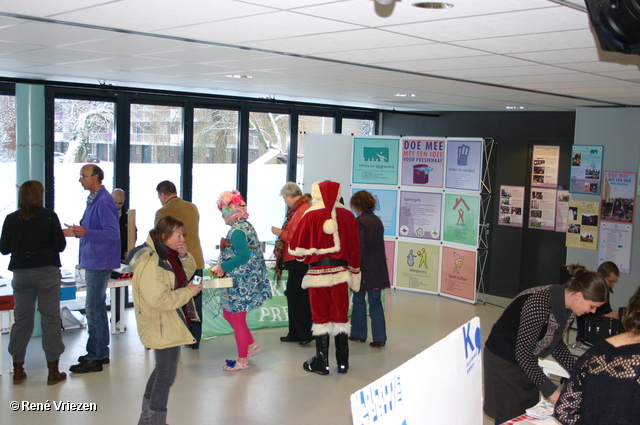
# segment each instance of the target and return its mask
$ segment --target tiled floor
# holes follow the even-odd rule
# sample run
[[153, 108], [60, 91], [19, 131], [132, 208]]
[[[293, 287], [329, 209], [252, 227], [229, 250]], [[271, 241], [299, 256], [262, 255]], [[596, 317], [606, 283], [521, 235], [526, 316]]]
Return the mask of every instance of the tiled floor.
[[[232, 335], [202, 341], [200, 350], [183, 348], [177, 378], [170, 395], [167, 422], [171, 424], [261, 425], [328, 424], [351, 425], [350, 395], [425, 349], [473, 317], [480, 316], [483, 335], [485, 339], [493, 323], [502, 312], [502, 308], [491, 304], [474, 305], [440, 296], [391, 289], [387, 295], [387, 328], [389, 341], [384, 349], [371, 348], [368, 344], [350, 342], [350, 369], [348, 374], [337, 374], [331, 355], [332, 373], [325, 377], [303, 371], [301, 364], [316, 352], [313, 346], [304, 347], [278, 341], [285, 332], [283, 328], [254, 331], [254, 337], [265, 349], [251, 360], [251, 370], [233, 372], [223, 372], [224, 358], [235, 358], [235, 343]], [[3, 374], [0, 378], [0, 402], [3, 425], [77, 425], [136, 424], [145, 383], [154, 365], [153, 352], [146, 350], [139, 341], [135, 327], [133, 309], [127, 309], [128, 331], [111, 337], [111, 362], [103, 372], [69, 377], [66, 382], [50, 387], [46, 385], [47, 370], [40, 338], [33, 338], [29, 347], [25, 366], [28, 379], [20, 386], [12, 385], [7, 352], [8, 335], [3, 335]], [[97, 412], [63, 412], [48, 411], [11, 412], [10, 401], [47, 402], [96, 402]], [[79, 355], [85, 354], [86, 329], [64, 331], [66, 350], [61, 359], [61, 369], [67, 370]], [[496, 303], [505, 305], [507, 300], [500, 300]], [[485, 416], [484, 425], [492, 423]], [[437, 382], [432, 389], [437, 391]]]

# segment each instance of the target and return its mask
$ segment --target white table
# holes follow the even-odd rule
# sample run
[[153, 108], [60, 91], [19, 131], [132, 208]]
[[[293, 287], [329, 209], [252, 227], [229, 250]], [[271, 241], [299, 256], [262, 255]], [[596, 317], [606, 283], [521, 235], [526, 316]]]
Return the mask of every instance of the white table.
[[[123, 333], [126, 326], [126, 315], [124, 314], [125, 308], [125, 287], [130, 286], [132, 283], [131, 279], [110, 279], [107, 286], [110, 290], [111, 302], [111, 334], [116, 334], [118, 331], [116, 325], [116, 309], [119, 309], [121, 325], [119, 333]], [[120, 292], [120, 300], [119, 305], [115, 306], [116, 292], [118, 289]]]

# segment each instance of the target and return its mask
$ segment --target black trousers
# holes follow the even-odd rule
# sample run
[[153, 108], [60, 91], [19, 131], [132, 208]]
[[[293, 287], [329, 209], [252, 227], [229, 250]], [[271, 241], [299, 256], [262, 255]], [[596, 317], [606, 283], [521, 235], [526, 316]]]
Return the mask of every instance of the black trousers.
[[287, 287], [285, 293], [287, 300], [289, 320], [289, 332], [287, 336], [290, 340], [307, 341], [312, 339], [311, 326], [312, 326], [311, 313], [308, 290], [301, 288], [302, 281], [308, 269], [308, 265], [294, 260], [290, 261], [284, 263], [284, 267], [288, 272]]

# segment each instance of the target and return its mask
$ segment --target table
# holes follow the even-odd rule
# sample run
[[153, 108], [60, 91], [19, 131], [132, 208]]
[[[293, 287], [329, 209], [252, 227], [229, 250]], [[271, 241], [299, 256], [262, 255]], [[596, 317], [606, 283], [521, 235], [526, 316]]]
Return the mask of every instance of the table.
[[[0, 281], [0, 311], [9, 311], [9, 329], [13, 323], [14, 319], [14, 301], [11, 284], [11, 279], [2, 278]], [[3, 351], [1, 343], [0, 345], [0, 375], [2, 375], [2, 366], [3, 364], [2, 359]], [[3, 334], [0, 334], [0, 338], [2, 338]]]
[[[118, 331], [116, 325], [116, 309], [119, 309], [121, 322], [120, 333], [124, 333], [126, 325], [126, 315], [124, 314], [125, 308], [125, 293], [124, 288], [132, 284], [132, 279], [110, 279], [107, 286], [110, 290], [111, 302], [111, 334], [116, 334]], [[115, 296], [117, 290], [120, 290], [120, 301], [119, 305], [115, 306]]]

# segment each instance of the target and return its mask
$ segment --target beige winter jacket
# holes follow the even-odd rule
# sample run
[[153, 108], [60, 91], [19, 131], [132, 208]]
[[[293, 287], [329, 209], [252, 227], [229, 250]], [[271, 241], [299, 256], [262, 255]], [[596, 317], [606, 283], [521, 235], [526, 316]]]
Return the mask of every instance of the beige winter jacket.
[[[187, 287], [174, 290], [175, 276], [168, 261], [162, 261], [155, 250], [153, 240], [148, 236], [147, 244], [137, 251], [130, 262], [133, 272], [133, 292], [138, 332], [141, 341], [145, 347], [152, 349], [161, 349], [183, 345], [189, 345], [196, 342], [185, 324], [180, 308], [193, 298], [193, 290]], [[188, 254], [187, 259], [182, 262], [186, 275], [191, 277], [196, 269], [196, 264], [193, 256]]]

